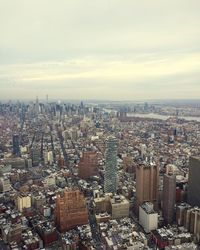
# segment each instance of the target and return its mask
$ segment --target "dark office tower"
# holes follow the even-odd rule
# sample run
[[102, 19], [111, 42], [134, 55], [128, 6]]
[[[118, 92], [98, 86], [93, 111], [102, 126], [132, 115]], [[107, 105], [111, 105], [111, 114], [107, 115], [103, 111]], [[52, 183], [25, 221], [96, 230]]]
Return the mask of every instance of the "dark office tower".
[[79, 177], [83, 179], [87, 179], [92, 176], [97, 175], [98, 171], [97, 166], [98, 166], [98, 162], [97, 153], [96, 151], [86, 151], [88, 152], [83, 152], [83, 154], [80, 160], [79, 167], [79, 172], [78, 170]]
[[40, 164], [41, 160], [41, 150], [40, 146], [36, 144], [36, 145], [33, 146], [31, 151], [32, 161], [33, 166], [38, 166]]
[[104, 180], [104, 192], [107, 193], [116, 193], [117, 187], [117, 140], [115, 137], [111, 136], [107, 138], [106, 143], [105, 160], [106, 160]]
[[188, 203], [193, 206], [197, 206], [200, 207], [200, 183], [199, 179], [200, 175], [200, 157], [191, 157], [190, 160], [189, 167], [189, 171], [188, 188]]
[[13, 154], [17, 156], [21, 155], [20, 154], [20, 150], [19, 135], [18, 134], [14, 134], [12, 139], [13, 141]]
[[163, 214], [164, 220], [166, 224], [170, 224], [173, 222], [174, 212], [175, 201], [176, 191], [176, 176], [174, 175], [169, 175], [165, 174], [164, 176], [163, 189]]
[[159, 173], [159, 169], [157, 165], [151, 163], [151, 164], [146, 162], [145, 164], [141, 164], [136, 167], [136, 202], [135, 206], [136, 210], [136, 214], [139, 214], [139, 206], [140, 206], [145, 202], [150, 202], [154, 205], [154, 209], [157, 210], [158, 202], [158, 189]]

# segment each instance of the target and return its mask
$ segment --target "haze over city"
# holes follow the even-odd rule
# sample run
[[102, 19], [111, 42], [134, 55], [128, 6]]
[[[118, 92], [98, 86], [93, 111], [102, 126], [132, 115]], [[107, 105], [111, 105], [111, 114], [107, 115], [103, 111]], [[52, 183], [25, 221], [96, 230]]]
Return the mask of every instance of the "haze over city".
[[0, 99], [35, 99], [35, 95], [42, 99], [48, 94], [49, 98], [64, 99], [130, 100], [159, 99], [198, 99], [200, 91], [200, 77], [199, 73], [200, 65], [200, 19], [199, 11], [200, 1], [196, 0], [174, 0], [164, 1], [156, 0], [152, 1], [116, 0], [62, 0], [56, 1], [42, 0], [0, 0]]

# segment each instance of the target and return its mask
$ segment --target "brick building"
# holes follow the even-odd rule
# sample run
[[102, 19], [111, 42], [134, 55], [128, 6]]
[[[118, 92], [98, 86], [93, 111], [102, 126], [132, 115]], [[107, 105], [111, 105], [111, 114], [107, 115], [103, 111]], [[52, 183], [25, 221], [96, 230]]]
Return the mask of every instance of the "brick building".
[[76, 226], [83, 225], [88, 223], [88, 212], [86, 206], [85, 199], [82, 193], [78, 190], [74, 191], [65, 191], [62, 195], [58, 195], [56, 201], [56, 215], [55, 213], [56, 224], [60, 232], [64, 232], [71, 229], [75, 228]]
[[157, 211], [158, 201], [158, 186], [159, 170], [158, 165], [145, 163], [145, 164], [138, 165], [136, 169], [136, 214], [139, 214], [139, 206], [143, 204], [145, 202], [149, 202], [153, 203], [155, 211], [156, 209]]
[[88, 152], [83, 152], [83, 154], [80, 160], [79, 167], [79, 171], [78, 173], [80, 178], [85, 179], [87, 179], [92, 176], [97, 175], [98, 171], [98, 167], [97, 169], [98, 163], [97, 152], [95, 151], [86, 151]]

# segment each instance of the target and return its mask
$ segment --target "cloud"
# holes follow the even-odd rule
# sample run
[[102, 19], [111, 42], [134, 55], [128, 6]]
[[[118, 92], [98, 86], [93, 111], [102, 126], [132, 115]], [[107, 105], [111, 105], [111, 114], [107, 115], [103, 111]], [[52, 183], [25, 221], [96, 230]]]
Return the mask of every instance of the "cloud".
[[74, 98], [81, 95], [85, 98], [109, 98], [113, 99], [146, 98], [154, 98], [172, 94], [176, 98], [196, 98], [199, 91], [200, 45], [200, 29], [196, 28], [200, 25], [200, 18], [199, 14], [200, 0], [170, 0], [165, 2], [158, 0], [148, 1], [122, 0], [62, 0], [56, 1], [42, 0], [0, 0], [0, 98], [7, 96], [21, 98], [25, 95], [30, 98], [36, 93], [42, 95], [49, 94], [56, 98], [60, 96]]
[[192, 54], [174, 55], [162, 58], [155, 54], [154, 57], [146, 55], [140, 58], [129, 58], [129, 60], [116, 60], [108, 58], [100, 60], [97, 58], [93, 58], [77, 59], [65, 61], [44, 62], [28, 64], [7, 65], [1, 68], [0, 72], [2, 76], [9, 78], [10, 77], [17, 82], [21, 82], [29, 84], [32, 82], [42, 81], [46, 82], [51, 81], [58, 81], [75, 79], [79, 80], [88, 79], [96, 80], [97, 79], [116, 81], [125, 81], [129, 80], [138, 81], [144, 81], [144, 80], [161, 78], [183, 74], [184, 75], [198, 72], [200, 67], [200, 53], [190, 53]]

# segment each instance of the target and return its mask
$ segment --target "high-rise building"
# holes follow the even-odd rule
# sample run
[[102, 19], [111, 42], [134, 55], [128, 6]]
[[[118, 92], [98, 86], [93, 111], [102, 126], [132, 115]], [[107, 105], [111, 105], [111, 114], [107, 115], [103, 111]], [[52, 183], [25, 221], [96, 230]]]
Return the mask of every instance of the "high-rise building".
[[18, 134], [14, 134], [12, 139], [13, 143], [13, 154], [17, 156], [21, 155], [20, 154], [20, 148], [19, 135]]
[[106, 146], [105, 157], [106, 163], [105, 167], [104, 184], [104, 192], [107, 193], [116, 193], [117, 187], [117, 140], [115, 137], [111, 136], [109, 136], [106, 141]]
[[200, 170], [200, 157], [191, 157], [190, 160], [189, 167], [189, 171], [188, 188], [188, 203], [193, 206], [197, 206], [200, 207], [200, 186], [199, 182]]
[[156, 209], [157, 211], [158, 195], [158, 184], [159, 170], [158, 166], [152, 163], [148, 163], [146, 162], [143, 164], [139, 164], [136, 168], [136, 212], [138, 215], [139, 211], [139, 206], [140, 206], [145, 202], [149, 202], [153, 203], [155, 211]]
[[31, 154], [32, 152], [32, 165], [34, 166], [38, 166], [41, 161], [41, 150], [40, 145], [36, 144], [35, 144], [32, 149]]
[[40, 108], [38, 96], [36, 97], [35, 110], [35, 111], [37, 115], [40, 111]]
[[176, 176], [174, 175], [169, 175], [165, 174], [164, 176], [163, 187], [163, 214], [164, 220], [166, 224], [170, 224], [173, 222], [174, 214], [175, 199], [176, 193]]
[[56, 201], [56, 215], [55, 213], [56, 224], [60, 232], [64, 232], [71, 229], [75, 228], [77, 226], [83, 225], [88, 223], [88, 211], [87, 211], [85, 199], [82, 193], [78, 190], [74, 191], [65, 191], [63, 195], [58, 195]]
[[87, 179], [92, 176], [97, 175], [98, 171], [97, 166], [98, 166], [98, 162], [97, 153], [96, 151], [86, 151], [88, 152], [83, 152], [83, 154], [80, 160], [79, 167], [79, 171], [78, 173], [80, 178], [85, 179]]

